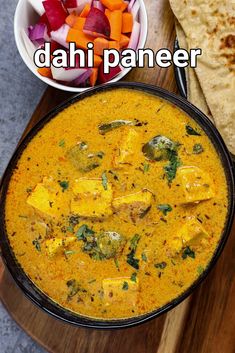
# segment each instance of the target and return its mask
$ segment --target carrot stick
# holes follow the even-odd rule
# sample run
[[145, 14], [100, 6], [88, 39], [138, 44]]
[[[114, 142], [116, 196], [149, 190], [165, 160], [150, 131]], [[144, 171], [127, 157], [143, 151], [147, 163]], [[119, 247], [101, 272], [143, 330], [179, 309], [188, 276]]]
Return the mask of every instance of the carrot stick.
[[84, 25], [86, 20], [86, 18], [78, 17], [77, 17], [74, 24], [73, 24], [72, 28], [76, 29], [83, 30]]
[[127, 2], [123, 2], [121, 7], [120, 8], [120, 9], [123, 13], [126, 9], [128, 5], [128, 3]]
[[108, 40], [104, 38], [99, 38], [99, 37], [95, 39], [94, 40], [94, 53], [98, 55], [103, 55], [103, 51], [104, 49], [108, 49], [109, 48], [109, 44]]
[[74, 24], [77, 18], [78, 18], [74, 10], [69, 16], [67, 16], [65, 20], [66, 24], [67, 24], [71, 27], [73, 27]]
[[133, 17], [131, 13], [125, 12], [122, 15], [122, 33], [130, 33], [132, 31], [133, 23]]
[[52, 78], [51, 68], [48, 68], [44, 67], [42, 68], [38, 68], [37, 70], [40, 75], [45, 77]]
[[105, 10], [105, 14], [108, 19], [110, 19], [110, 15], [111, 11], [110, 10], [106, 8]]
[[87, 3], [84, 7], [80, 15], [80, 17], [82, 17], [86, 18], [89, 12], [91, 7], [90, 4]]
[[93, 42], [93, 37], [90, 36], [85, 34], [83, 31], [71, 28], [68, 32], [68, 34], [66, 40], [68, 42], [75, 42], [78, 48], [87, 49], [87, 45], [89, 42]]
[[110, 16], [110, 20], [109, 18], [111, 30], [110, 37], [112, 39], [118, 41], [120, 41], [122, 26], [122, 14], [121, 10], [114, 10], [116, 11], [111, 11]]
[[112, 11], [117, 10], [118, 10], [122, 7], [123, 1], [121, 0], [101, 0], [101, 3], [110, 10]]
[[113, 49], [120, 50], [120, 46], [119, 42], [115, 41], [109, 41], [109, 49]]
[[92, 72], [90, 78], [90, 84], [92, 87], [95, 86], [96, 80], [97, 82], [98, 72], [98, 68], [92, 68]]
[[130, 39], [129, 37], [123, 34], [121, 34], [120, 44], [119, 42], [120, 46], [120, 48], [127, 47], [128, 44]]

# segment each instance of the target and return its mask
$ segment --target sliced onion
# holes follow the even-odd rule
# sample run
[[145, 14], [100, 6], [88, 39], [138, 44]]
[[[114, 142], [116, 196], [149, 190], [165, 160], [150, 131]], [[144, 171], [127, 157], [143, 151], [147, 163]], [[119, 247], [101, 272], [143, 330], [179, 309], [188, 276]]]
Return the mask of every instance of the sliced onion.
[[33, 63], [33, 59], [34, 55], [36, 49], [38, 49], [38, 45], [35, 46], [34, 44], [29, 38], [25, 30], [23, 29], [22, 28], [21, 33], [22, 38], [25, 48], [25, 49], [29, 57], [32, 61]]
[[78, 86], [86, 82], [87, 79], [91, 76], [92, 72], [92, 70], [90, 69], [86, 69], [86, 71], [77, 78], [71, 83], [74, 86]]
[[64, 68], [56, 68], [52, 65], [51, 64], [51, 69], [53, 78], [58, 81], [69, 82], [73, 81], [79, 77], [81, 75], [86, 72], [87, 69], [74, 68], [74, 69], [67, 70]]
[[128, 5], [128, 12], [130, 12], [136, 0], [131, 0]]
[[94, 0], [93, 3], [93, 7], [97, 8], [98, 9], [103, 12], [105, 11], [105, 8], [101, 2], [102, 1], [96, 0]]
[[63, 24], [57, 31], [51, 31], [51, 37], [53, 40], [61, 45], [66, 48], [69, 48], [69, 44], [66, 40], [68, 33], [68, 32], [70, 28], [67, 24]]
[[39, 23], [34, 26], [29, 26], [28, 29], [28, 33], [29, 39], [33, 42], [35, 42], [39, 44], [39, 45], [43, 45], [45, 41], [49, 39], [47, 35], [47, 28], [45, 24], [43, 23]]
[[139, 11], [140, 7], [140, 5], [139, 1], [136, 1], [131, 9], [130, 13], [131, 11], [133, 18], [133, 20], [138, 20]]
[[86, 31], [93, 33], [93, 34], [96, 33], [103, 36], [108, 37], [110, 36], [110, 24], [108, 19], [104, 12], [98, 9], [99, 8], [92, 7], [89, 12], [86, 19], [84, 26], [84, 32], [87, 33]]
[[134, 22], [133, 27], [130, 39], [128, 46], [128, 48], [135, 50], [137, 49], [139, 40], [140, 30], [140, 26], [139, 22], [135, 21]]
[[55, 31], [61, 27], [65, 22], [66, 16], [67, 18], [68, 13], [62, 2], [57, 0], [47, 0], [42, 2], [51, 28], [54, 32]]

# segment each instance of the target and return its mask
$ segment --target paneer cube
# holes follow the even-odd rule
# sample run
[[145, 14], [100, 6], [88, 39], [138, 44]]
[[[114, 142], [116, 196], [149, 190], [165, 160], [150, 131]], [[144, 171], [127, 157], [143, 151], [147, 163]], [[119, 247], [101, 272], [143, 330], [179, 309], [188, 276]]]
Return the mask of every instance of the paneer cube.
[[74, 196], [71, 202], [71, 209], [72, 213], [77, 214], [83, 217], [95, 217], [99, 218], [111, 215], [113, 213], [111, 205], [112, 201], [113, 195], [112, 187], [110, 183], [107, 184], [107, 190], [103, 187], [101, 179], [95, 179], [81, 178], [74, 181], [73, 190]]
[[32, 206], [36, 209], [46, 214], [54, 217], [58, 217], [61, 213], [69, 211], [68, 208], [68, 201], [65, 194], [63, 194], [61, 188], [58, 183], [51, 178], [44, 178], [42, 183], [37, 184], [33, 191], [27, 198], [27, 203]]
[[177, 173], [181, 181], [181, 183], [184, 193], [185, 200], [187, 203], [194, 202], [199, 202], [203, 200], [207, 200], [211, 198], [215, 195], [213, 190], [214, 186], [212, 181], [210, 177], [206, 172], [199, 168], [195, 166], [187, 166], [179, 168]]
[[177, 252], [178, 252], [183, 248], [187, 246], [197, 246], [201, 244], [203, 240], [207, 238], [208, 237], [208, 233], [207, 232], [203, 227], [201, 223], [196, 219], [195, 218], [191, 218], [180, 228], [176, 234], [176, 237], [173, 239], [172, 244], [172, 248]]
[[137, 302], [138, 288], [139, 287], [138, 283], [138, 279], [136, 279], [136, 283], [129, 278], [122, 277], [124, 278], [109, 278], [105, 279], [102, 281], [102, 285], [104, 293], [104, 297], [105, 305], [108, 305], [107, 306], [112, 304], [125, 303], [130, 305], [135, 306], [136, 302]]
[[72, 243], [73, 243], [78, 239], [75, 237], [68, 237], [64, 238], [55, 238], [46, 240], [45, 243], [46, 251], [49, 256], [53, 256], [65, 248]]
[[151, 206], [152, 194], [149, 190], [145, 189], [144, 189], [140, 191], [132, 194], [130, 194], [115, 198], [113, 201], [113, 205], [114, 209], [121, 213], [124, 216], [129, 216], [134, 222], [139, 218], [141, 219], [149, 208]]
[[138, 151], [138, 148], [137, 148], [139, 140], [139, 135], [134, 128], [126, 127], [124, 128], [123, 129], [123, 135], [122, 135], [120, 143], [118, 147], [118, 155], [114, 157], [114, 166], [119, 166], [122, 164], [132, 164], [133, 162], [133, 154]]

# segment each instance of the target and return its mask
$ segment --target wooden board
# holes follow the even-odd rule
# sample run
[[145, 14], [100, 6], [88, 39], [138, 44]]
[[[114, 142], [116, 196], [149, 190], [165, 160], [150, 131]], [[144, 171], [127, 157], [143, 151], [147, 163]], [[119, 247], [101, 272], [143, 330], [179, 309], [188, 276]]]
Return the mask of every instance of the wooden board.
[[[16, 286], [7, 271], [0, 262], [0, 298], [11, 315], [23, 329], [49, 352], [58, 353], [172, 353], [235, 353], [235, 337], [233, 333], [235, 325], [235, 259], [233, 255], [235, 250], [235, 226], [224, 251], [218, 263], [205, 282], [196, 290], [192, 296], [170, 312], [143, 325], [130, 329], [111, 331], [98, 331], [78, 328], [67, 325], [51, 317], [40, 310], [29, 301]], [[146, 46], [156, 50], [165, 47], [172, 49], [175, 36], [174, 27], [174, 19], [167, 0], [145, 0], [149, 21], [149, 32]], [[127, 76], [126, 81], [139, 81], [158, 85], [171, 91], [176, 91], [175, 81], [172, 68], [166, 70], [157, 67], [153, 69], [135, 69]], [[47, 88], [27, 127], [26, 132], [47, 112], [55, 106], [72, 95], [52, 88]]]

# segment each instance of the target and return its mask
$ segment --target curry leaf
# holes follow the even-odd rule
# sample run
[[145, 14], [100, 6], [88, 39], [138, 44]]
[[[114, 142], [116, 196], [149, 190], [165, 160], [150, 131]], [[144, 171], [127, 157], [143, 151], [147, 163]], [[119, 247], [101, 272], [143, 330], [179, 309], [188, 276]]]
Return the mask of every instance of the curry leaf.
[[69, 291], [68, 292], [67, 300], [71, 300], [73, 296], [74, 297], [77, 294], [80, 289], [80, 284], [74, 279], [70, 279], [72, 280], [67, 281], [66, 285], [67, 285]]
[[127, 256], [127, 263], [131, 266], [136, 269], [139, 269], [139, 259], [135, 258], [135, 254], [139, 240], [140, 240], [140, 235], [136, 234], [132, 237], [132, 238], [130, 242], [130, 252]]
[[127, 263], [134, 268], [138, 270], [139, 268], [139, 259], [135, 258], [135, 253], [136, 252], [132, 251], [127, 255]]
[[135, 125], [135, 121], [121, 120], [115, 120], [113, 121], [99, 125], [99, 133], [102, 134], [106, 134], [106, 133], [122, 126], [129, 125], [129, 126], [134, 125]]
[[187, 134], [190, 135], [201, 136], [201, 133], [194, 129], [189, 125], [186, 125], [186, 128], [185, 126]]

